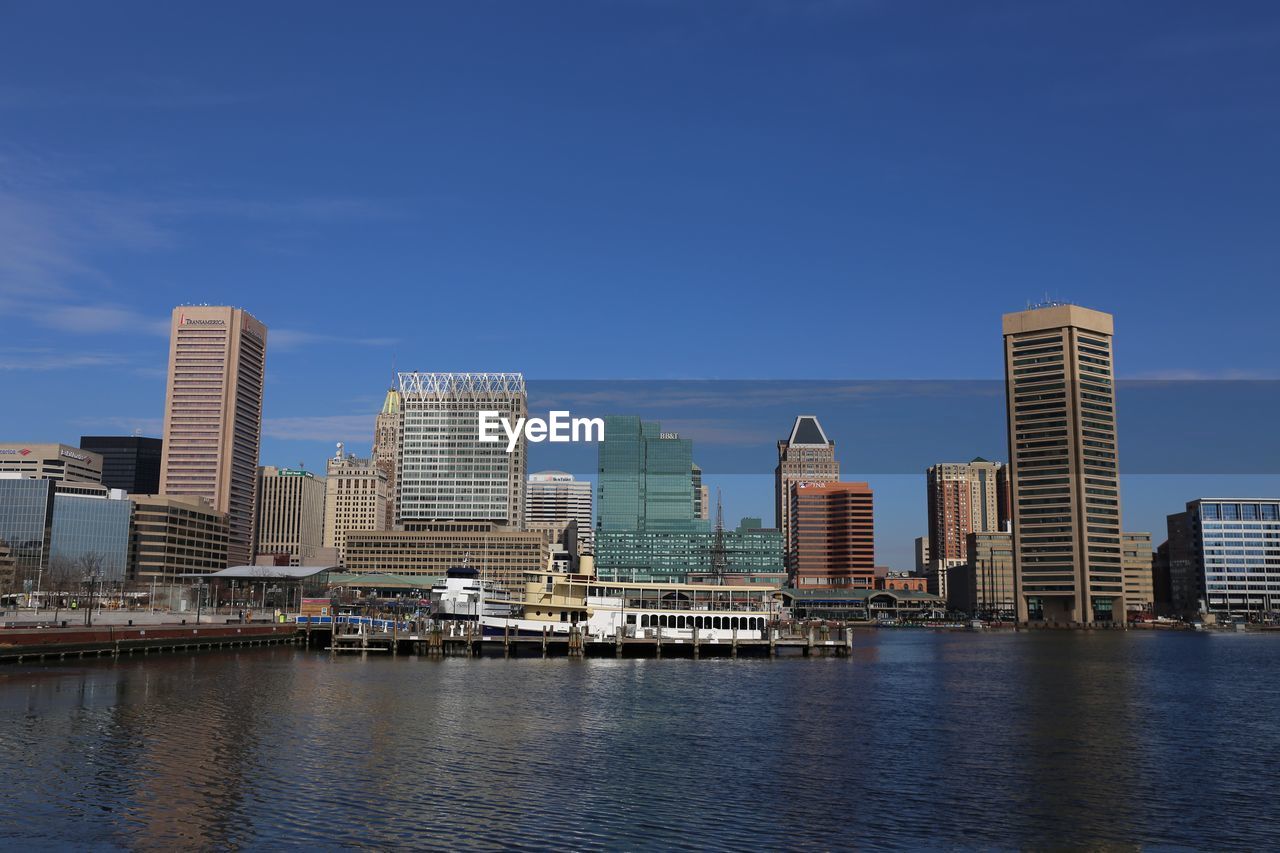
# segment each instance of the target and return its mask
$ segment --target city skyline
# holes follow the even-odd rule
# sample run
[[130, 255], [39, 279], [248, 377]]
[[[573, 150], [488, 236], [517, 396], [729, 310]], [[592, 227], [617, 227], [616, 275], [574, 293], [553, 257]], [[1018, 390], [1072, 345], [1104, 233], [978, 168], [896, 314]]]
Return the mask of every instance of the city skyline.
[[[940, 8], [923, 17], [880, 3], [713, 4], [715, 15], [672, 4], [614, 2], [607, 12], [582, 4], [553, 19], [511, 3], [490, 14], [466, 8], [395, 9], [353, 39], [346, 15], [309, 5], [246, 32], [207, 10], [182, 16], [161, 8], [133, 21], [90, 7], [69, 18], [37, 6], [13, 10], [13, 32], [62, 32], [54, 43], [16, 41], [0, 54], [0, 114], [9, 119], [0, 155], [0, 379], [8, 399], [40, 399], [43, 405], [0, 410], [0, 436], [75, 444], [79, 435], [161, 435], [168, 311], [182, 301], [245, 306], [272, 328], [261, 463], [322, 470], [336, 440], [367, 455], [370, 425], [396, 370], [519, 371], [529, 379], [1000, 379], [998, 316], [1049, 296], [1109, 311], [1119, 322], [1118, 379], [1279, 379], [1268, 340], [1280, 297], [1269, 283], [1277, 259], [1268, 224], [1278, 178], [1269, 164], [1280, 119], [1243, 79], [1267, 79], [1276, 43], [1266, 5], [1242, 4], [1229, 16], [1150, 3], [1093, 9], [1034, 7], [1015, 17], [991, 8]], [[1276, 494], [1280, 477], [1268, 474], [1126, 485], [1126, 510], [1142, 529], [1158, 529], [1167, 509], [1197, 493]], [[881, 536], [894, 566], [910, 566], [909, 540], [925, 532], [915, 503], [924, 466], [892, 481], [846, 464], [848, 479], [875, 479]], [[727, 517], [773, 515], [767, 452], [757, 478], [729, 479], [708, 468], [707, 486], [722, 489]], [[823, 308], [801, 346], [760, 345], [785, 339], [784, 305]], [[847, 454], [863, 440], [858, 425], [815, 411]], [[503, 310], [486, 312], [484, 328], [437, 319], [467, 316], [478, 293]], [[712, 450], [725, 427], [709, 418], [681, 430]], [[995, 442], [928, 462], [1005, 457]], [[1206, 294], [1220, 289], [1248, 297], [1247, 312]], [[309, 22], [301, 41], [283, 28], [290, 18]], [[561, 465], [531, 448], [530, 469]], [[660, 412], [619, 405], [592, 414]], [[944, 317], [947, 336], [921, 333]], [[282, 72], [276, 46], [292, 45]], [[651, 342], [638, 360], [632, 340]], [[229, 42], [241, 61], [222, 61]]]

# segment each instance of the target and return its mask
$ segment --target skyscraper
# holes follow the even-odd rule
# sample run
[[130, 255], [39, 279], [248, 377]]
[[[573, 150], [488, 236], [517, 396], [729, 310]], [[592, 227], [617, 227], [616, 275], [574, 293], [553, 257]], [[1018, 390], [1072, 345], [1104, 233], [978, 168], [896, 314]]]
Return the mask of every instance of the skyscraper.
[[384, 526], [376, 529], [393, 529], [397, 519], [397, 488], [396, 471], [398, 462], [401, 421], [401, 399], [400, 392], [392, 386], [387, 392], [382, 409], [375, 419], [375, 432], [371, 456], [373, 464], [384, 473], [387, 483], [387, 493], [386, 520]]
[[122, 490], [131, 494], [155, 494], [159, 492], [160, 472], [163, 442], [160, 438], [136, 436], [81, 436], [80, 448], [102, 456], [102, 483], [109, 488]]
[[780, 532], [748, 527], [722, 533], [723, 565], [712, 559], [717, 539], [706, 520], [695, 518], [694, 479], [697, 468], [692, 462], [692, 441], [672, 432], [664, 432], [658, 422], [645, 422], [634, 416], [606, 416], [605, 437], [598, 447], [598, 474], [596, 516], [595, 567], [600, 579], [645, 582], [665, 582], [704, 579], [720, 574], [777, 575], [784, 570], [784, 548]]
[[468, 520], [487, 521], [519, 529], [524, 523], [526, 444], [523, 433], [509, 454], [506, 440], [491, 442], [479, 440], [479, 412], [493, 411], [513, 425], [527, 414], [527, 394], [521, 373], [399, 373], [400, 403], [399, 459], [396, 474], [398, 524], [411, 520]]
[[[791, 539], [790, 514], [792, 500], [791, 489], [797, 483], [822, 484], [839, 480], [839, 465], [834, 456], [834, 441], [828, 439], [815, 415], [803, 415], [796, 418], [788, 438], [778, 442], [778, 462], [775, 472], [775, 513], [776, 525], [781, 531], [784, 542], [789, 543]], [[787, 566], [794, 572], [794, 566]]]
[[575, 522], [581, 551], [591, 553], [591, 544], [593, 540], [592, 515], [592, 486], [590, 482], [576, 480], [572, 474], [560, 471], [544, 471], [529, 475], [526, 498], [526, 527], [530, 530], [542, 530], [553, 534], [553, 540], [558, 541], [559, 535], [570, 522]]
[[215, 510], [228, 513], [228, 559], [231, 565], [245, 565], [252, 560], [263, 398], [267, 328], [242, 308], [184, 305], [173, 310], [161, 466], [161, 494], [205, 497]]
[[967, 463], [941, 463], [929, 467], [926, 474], [930, 557], [928, 572], [929, 592], [947, 598], [946, 581], [948, 568], [965, 564], [967, 560], [967, 537], [971, 533], [1003, 530], [1000, 489], [1004, 481], [1001, 464], [977, 458]]
[[1003, 323], [1017, 605], [1018, 621], [1041, 621], [1060, 625], [1125, 624], [1125, 612], [1112, 350], [1113, 318], [1109, 314], [1068, 304], [1052, 304], [1003, 316]]
[[695, 528], [693, 479], [692, 442], [673, 433], [662, 431], [658, 422], [643, 422], [637, 416], [606, 416], [605, 420], [605, 439], [598, 445], [597, 526], [598, 531], [676, 530], [681, 531], [706, 529], [706, 524]]
[[321, 551], [324, 546], [324, 525], [326, 482], [307, 470], [265, 466], [260, 469], [259, 501], [255, 555], [269, 556], [289, 555], [291, 565], [314, 565], [316, 560], [327, 561]]
[[868, 483], [830, 482], [819, 484], [796, 483], [791, 490], [791, 536], [789, 546], [794, 584], [797, 588], [817, 587], [872, 589], [875, 581], [873, 496]]
[[343, 454], [339, 444], [338, 453], [327, 461], [324, 513], [324, 547], [336, 551], [338, 565], [345, 565], [346, 537], [350, 531], [380, 531], [389, 529], [387, 508], [390, 503], [386, 475], [373, 461]]

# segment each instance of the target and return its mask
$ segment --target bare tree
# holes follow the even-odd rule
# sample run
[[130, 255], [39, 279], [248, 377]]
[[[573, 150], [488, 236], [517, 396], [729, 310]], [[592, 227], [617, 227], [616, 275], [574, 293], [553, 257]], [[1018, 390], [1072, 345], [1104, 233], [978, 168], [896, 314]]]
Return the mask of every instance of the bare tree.
[[74, 561], [67, 557], [61, 556], [55, 556], [50, 559], [48, 570], [46, 588], [54, 600], [54, 621], [57, 622], [64, 598], [68, 596], [74, 586], [77, 579], [77, 569]]
[[104, 556], [97, 552], [84, 552], [75, 560], [75, 567], [77, 572], [87, 585], [89, 590], [88, 605], [85, 615], [85, 625], [92, 625], [92, 616], [95, 588], [102, 581], [101, 574], [102, 566], [105, 560]]

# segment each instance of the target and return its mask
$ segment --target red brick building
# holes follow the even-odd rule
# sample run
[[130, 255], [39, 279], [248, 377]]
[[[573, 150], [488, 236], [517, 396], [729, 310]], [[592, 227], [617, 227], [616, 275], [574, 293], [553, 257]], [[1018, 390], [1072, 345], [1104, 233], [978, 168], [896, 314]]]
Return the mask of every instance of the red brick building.
[[875, 585], [873, 495], [868, 483], [831, 482], [819, 484], [795, 484], [791, 494], [791, 524], [789, 550], [794, 568], [794, 583], [797, 588], [815, 587], [873, 589]]

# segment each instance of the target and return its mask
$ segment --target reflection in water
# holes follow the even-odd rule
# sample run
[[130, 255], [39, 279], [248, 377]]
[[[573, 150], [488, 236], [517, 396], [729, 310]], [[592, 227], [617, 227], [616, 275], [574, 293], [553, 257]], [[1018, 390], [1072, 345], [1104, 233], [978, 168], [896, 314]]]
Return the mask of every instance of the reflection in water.
[[0, 757], [8, 777], [0, 812], [0, 843], [169, 848], [264, 846], [292, 842], [325, 847], [554, 845], [566, 847], [962, 846], [1001, 847], [1180, 843], [1200, 847], [1260, 846], [1280, 829], [1274, 805], [1280, 700], [1269, 685], [1280, 659], [1280, 638], [1246, 635], [1075, 633], [972, 634], [901, 631], [860, 634], [851, 660], [428, 660], [409, 657], [341, 657], [281, 648], [0, 669]]

